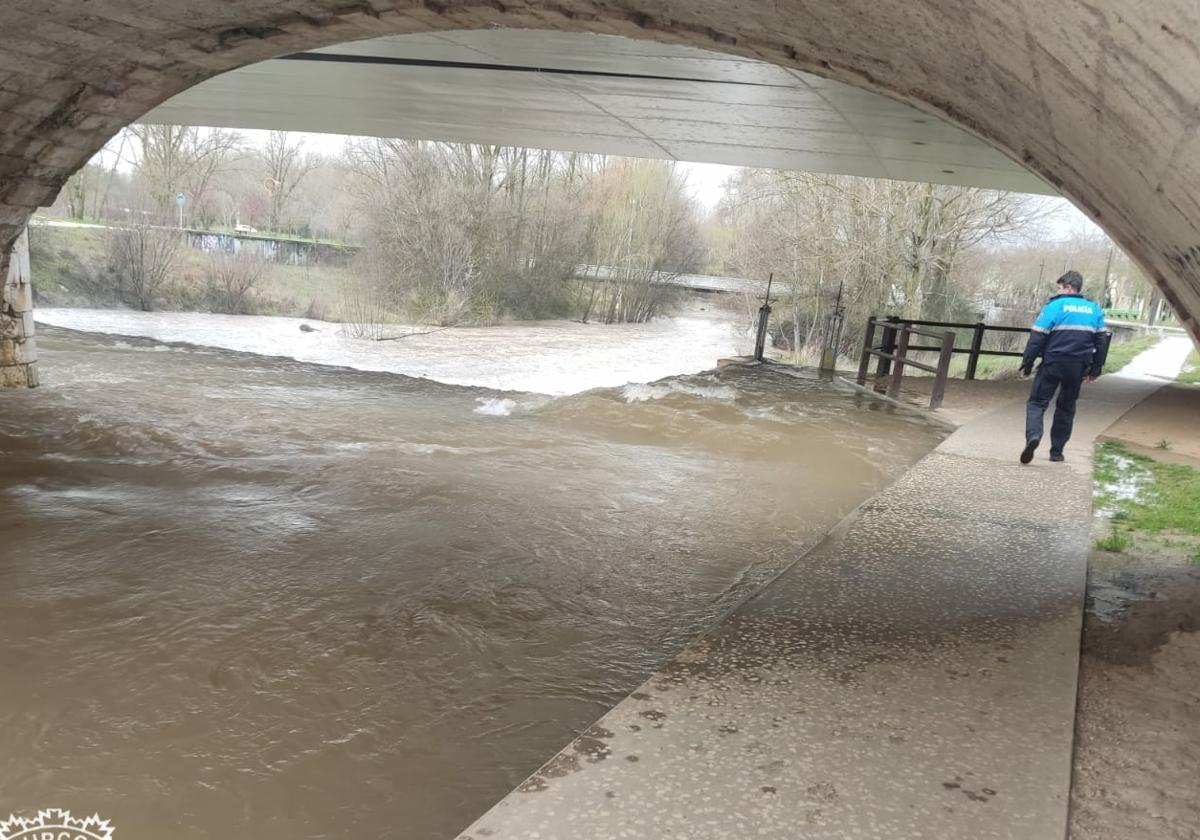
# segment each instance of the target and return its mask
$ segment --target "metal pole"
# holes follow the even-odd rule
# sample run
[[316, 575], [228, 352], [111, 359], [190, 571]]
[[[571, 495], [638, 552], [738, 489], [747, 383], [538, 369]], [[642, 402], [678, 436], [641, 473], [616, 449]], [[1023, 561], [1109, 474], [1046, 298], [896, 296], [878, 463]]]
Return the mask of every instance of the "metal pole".
[[774, 273], [770, 273], [763, 305], [758, 310], [759, 315], [757, 327], [755, 351], [754, 356], [755, 360], [762, 362], [764, 357], [766, 335], [771, 311], [770, 302], [770, 292]]
[[839, 284], [833, 310], [827, 320], [825, 340], [819, 370], [823, 372], [833, 373], [836, 369], [837, 355], [844, 315], [842, 305], [843, 282]]

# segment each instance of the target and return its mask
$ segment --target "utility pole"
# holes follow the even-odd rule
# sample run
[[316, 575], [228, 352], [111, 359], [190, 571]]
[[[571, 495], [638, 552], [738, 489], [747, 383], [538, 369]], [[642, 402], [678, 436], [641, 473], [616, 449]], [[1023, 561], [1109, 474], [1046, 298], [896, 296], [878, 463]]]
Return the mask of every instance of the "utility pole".
[[839, 285], [832, 313], [828, 316], [825, 339], [819, 370], [823, 373], [833, 374], [836, 370], [837, 350], [840, 340], [844, 317], [843, 300], [844, 280]]

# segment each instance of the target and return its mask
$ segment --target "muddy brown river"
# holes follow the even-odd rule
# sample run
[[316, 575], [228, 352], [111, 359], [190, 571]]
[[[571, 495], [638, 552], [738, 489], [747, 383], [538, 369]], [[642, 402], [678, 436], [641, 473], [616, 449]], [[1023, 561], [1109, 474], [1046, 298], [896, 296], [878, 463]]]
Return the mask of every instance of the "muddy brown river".
[[811, 377], [740, 368], [556, 397], [488, 390], [232, 352], [47, 329], [40, 334], [44, 388], [0, 395], [0, 814], [56, 807], [109, 818], [120, 840], [207, 838], [448, 838], [462, 829], [681, 648], [799, 556], [839, 519], [935, 445], [944, 433]]

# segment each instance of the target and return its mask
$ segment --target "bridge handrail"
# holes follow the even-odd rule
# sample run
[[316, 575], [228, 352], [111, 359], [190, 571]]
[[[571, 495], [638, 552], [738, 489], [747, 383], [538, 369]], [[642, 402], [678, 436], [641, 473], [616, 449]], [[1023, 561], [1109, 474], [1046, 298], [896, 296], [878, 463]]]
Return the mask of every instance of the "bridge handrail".
[[[873, 340], [873, 324], [882, 327], [884, 331], [882, 342], [877, 349], [890, 353], [895, 350], [897, 343], [897, 332], [902, 325], [910, 328], [914, 325], [973, 331], [970, 348], [956, 347], [951, 343], [949, 354], [970, 354], [964, 378], [973, 381], [976, 377], [978, 363], [980, 356], [1021, 357], [1024, 353], [1013, 351], [983, 349], [983, 341], [988, 332], [1028, 334], [1032, 331], [1028, 328], [983, 324], [983, 322], [967, 323], [898, 318], [898, 316], [889, 316], [885, 319], [871, 318], [867, 321], [871, 340], [864, 342], [864, 356], [860, 366], [860, 385], [865, 382], [865, 368], [869, 345]], [[876, 374], [877, 382], [890, 373], [892, 360], [874, 353], [879, 359]], [[918, 345], [905, 346], [908, 352], [943, 352], [943, 345], [938, 346]], [[942, 336], [934, 334], [934, 339]]]
[[[879, 360], [876, 381], [876, 391], [881, 390], [882, 378], [890, 367], [891, 377], [885, 393], [891, 399], [898, 398], [904, 370], [906, 365], [933, 373], [935, 378], [931, 393], [929, 407], [936, 410], [943, 402], [946, 382], [955, 339], [955, 333], [947, 329], [940, 334], [914, 326], [912, 322], [896, 319], [880, 322], [873, 316], [868, 319], [857, 380], [860, 386], [865, 386], [870, 359], [875, 356]], [[910, 348], [910, 337], [915, 334], [941, 339], [936, 367], [916, 361], [909, 356], [910, 352], [916, 352], [916, 348]], [[884, 342], [878, 347], [874, 347], [874, 337], [877, 324], [882, 324], [885, 331]]]

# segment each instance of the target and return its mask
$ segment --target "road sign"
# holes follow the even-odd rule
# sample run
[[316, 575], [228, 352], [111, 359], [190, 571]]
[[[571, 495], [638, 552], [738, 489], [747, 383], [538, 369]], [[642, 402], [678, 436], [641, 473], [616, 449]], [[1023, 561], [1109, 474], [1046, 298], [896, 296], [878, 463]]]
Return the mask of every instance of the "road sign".
[[184, 205], [186, 198], [184, 193], [181, 192], [177, 194], [176, 199], [177, 204], [181, 206]]

